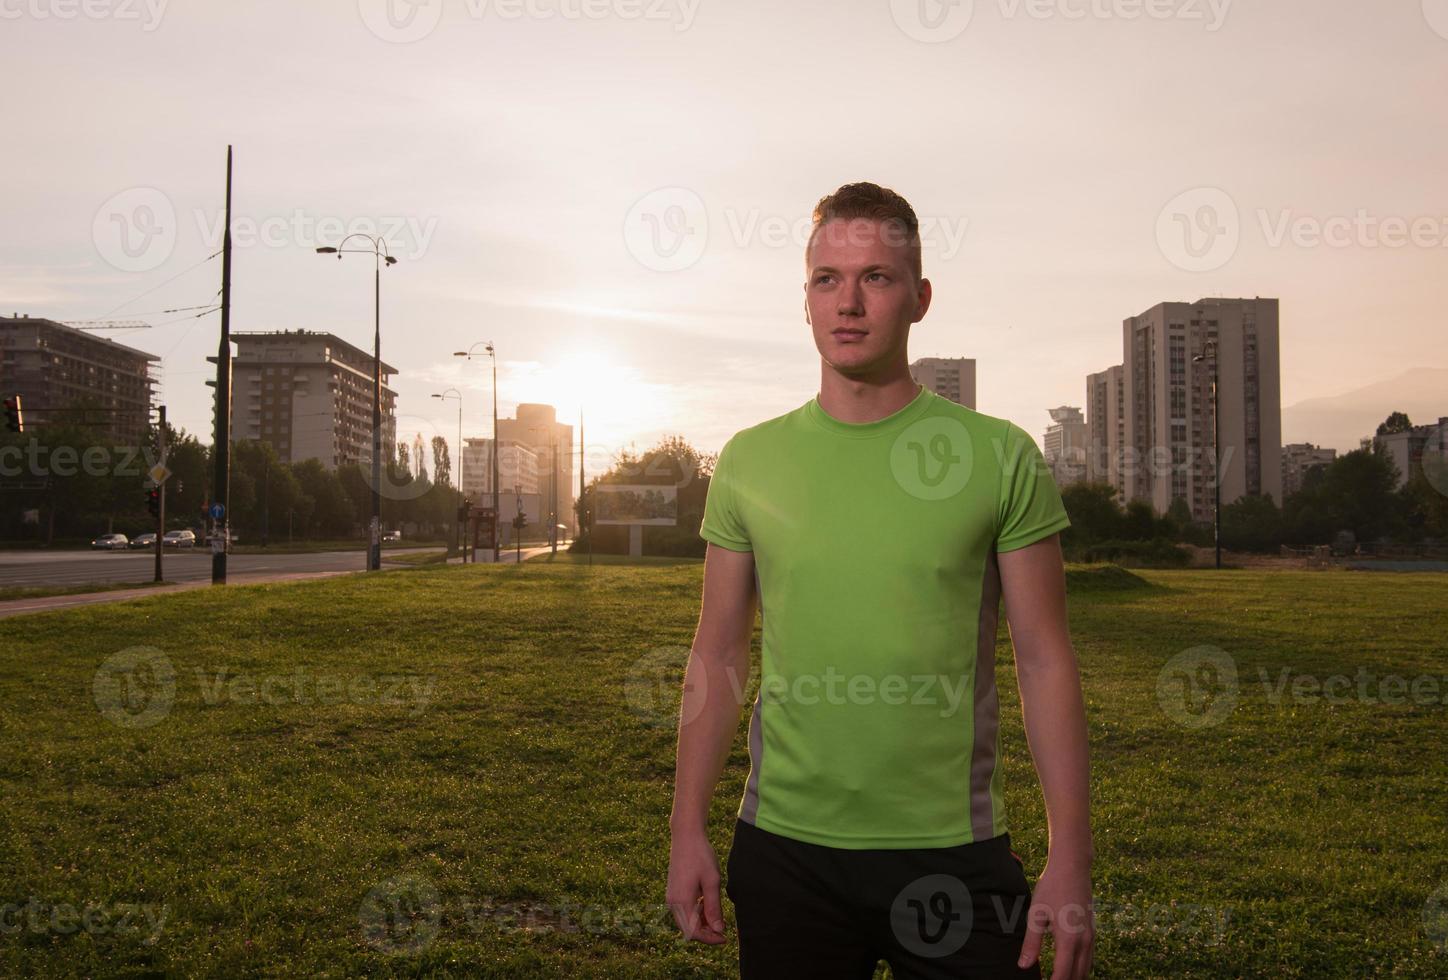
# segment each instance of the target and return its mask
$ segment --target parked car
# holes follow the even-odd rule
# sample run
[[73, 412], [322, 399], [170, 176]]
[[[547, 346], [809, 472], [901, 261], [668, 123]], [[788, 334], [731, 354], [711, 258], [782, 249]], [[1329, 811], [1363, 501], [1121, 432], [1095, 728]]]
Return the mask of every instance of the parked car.
[[382, 533], [381, 540], [385, 542], [390, 541], [402, 541], [402, 535], [400, 530], [392, 530]]
[[163, 543], [164, 547], [187, 548], [194, 548], [197, 538], [192, 530], [168, 530], [163, 537]]
[[99, 536], [91, 542], [91, 548], [99, 550], [125, 550], [128, 546], [128, 540], [125, 534], [112, 533]]
[[148, 548], [154, 548], [156, 536], [154, 532], [145, 532], [129, 540], [129, 547], [133, 549]]

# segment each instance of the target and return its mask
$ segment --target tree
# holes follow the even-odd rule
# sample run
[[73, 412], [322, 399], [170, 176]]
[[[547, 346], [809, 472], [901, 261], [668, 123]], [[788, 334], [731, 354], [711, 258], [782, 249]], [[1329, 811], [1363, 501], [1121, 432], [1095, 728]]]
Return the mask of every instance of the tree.
[[433, 469], [434, 483], [441, 487], [450, 487], [451, 466], [448, 442], [442, 435], [437, 435], [432, 438], [431, 443], [434, 464]]
[[1376, 435], [1380, 436], [1399, 433], [1408, 431], [1412, 428], [1412, 424], [1408, 416], [1404, 412], [1394, 411], [1377, 428]]
[[1283, 540], [1283, 527], [1280, 512], [1270, 495], [1253, 495], [1244, 496], [1222, 508], [1221, 527], [1222, 543], [1224, 547], [1242, 551], [1265, 552], [1278, 550]]
[[309, 536], [324, 538], [340, 538], [349, 536], [356, 520], [352, 502], [336, 472], [328, 469], [317, 459], [308, 459], [292, 467], [292, 472], [303, 495], [310, 498], [313, 504], [306, 526]]
[[1060, 491], [1071, 525], [1062, 536], [1069, 542], [1086, 544], [1116, 538], [1121, 535], [1123, 516], [1121, 509], [1116, 500], [1115, 489], [1108, 484], [1080, 482], [1068, 485]]

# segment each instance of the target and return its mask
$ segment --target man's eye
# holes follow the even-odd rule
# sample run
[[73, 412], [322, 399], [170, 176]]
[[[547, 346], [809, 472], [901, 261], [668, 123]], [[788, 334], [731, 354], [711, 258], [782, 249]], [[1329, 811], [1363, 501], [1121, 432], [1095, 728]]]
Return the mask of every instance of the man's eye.
[[814, 280], [817, 284], [823, 282], [831, 277], [827, 274], [822, 274], [818, 276]]
[[868, 275], [867, 279], [879, 278], [882, 279], [886, 278], [884, 274], [879, 272], [873, 272]]

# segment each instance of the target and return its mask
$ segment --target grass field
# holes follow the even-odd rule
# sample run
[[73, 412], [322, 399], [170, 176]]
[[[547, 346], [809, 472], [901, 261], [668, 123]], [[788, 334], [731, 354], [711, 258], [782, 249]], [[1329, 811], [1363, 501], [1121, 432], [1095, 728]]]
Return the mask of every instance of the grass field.
[[[0, 974], [23, 975], [507, 976], [711, 977], [734, 975], [736, 948], [682, 944], [663, 905], [674, 742], [670, 702], [696, 623], [702, 566], [696, 562], [631, 563], [561, 560], [416, 568], [298, 583], [201, 590], [13, 619], [3, 624], [7, 662], [0, 678]], [[1096, 977], [1441, 977], [1448, 973], [1448, 626], [1448, 575], [1121, 570], [1072, 570], [1071, 627], [1084, 672], [1092, 739], [1099, 928]], [[1000, 663], [1008, 808], [1014, 845], [1034, 875], [1046, 856], [1042, 808], [1024, 742], [1004, 629]], [[748, 763], [742, 724], [711, 824], [722, 864]]]

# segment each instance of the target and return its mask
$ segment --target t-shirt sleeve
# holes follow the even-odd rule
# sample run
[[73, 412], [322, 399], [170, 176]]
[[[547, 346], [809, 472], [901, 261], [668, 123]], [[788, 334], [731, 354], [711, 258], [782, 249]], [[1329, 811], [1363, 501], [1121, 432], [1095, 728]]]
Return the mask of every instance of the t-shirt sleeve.
[[706, 540], [735, 551], [752, 551], [752, 546], [739, 507], [738, 485], [734, 459], [736, 448], [732, 437], [721, 450], [708, 486], [704, 512], [699, 533]]
[[998, 526], [995, 547], [998, 553], [1022, 548], [1070, 526], [1070, 522], [1052, 473], [1034, 439], [1017, 425], [1008, 422], [1004, 440]]

